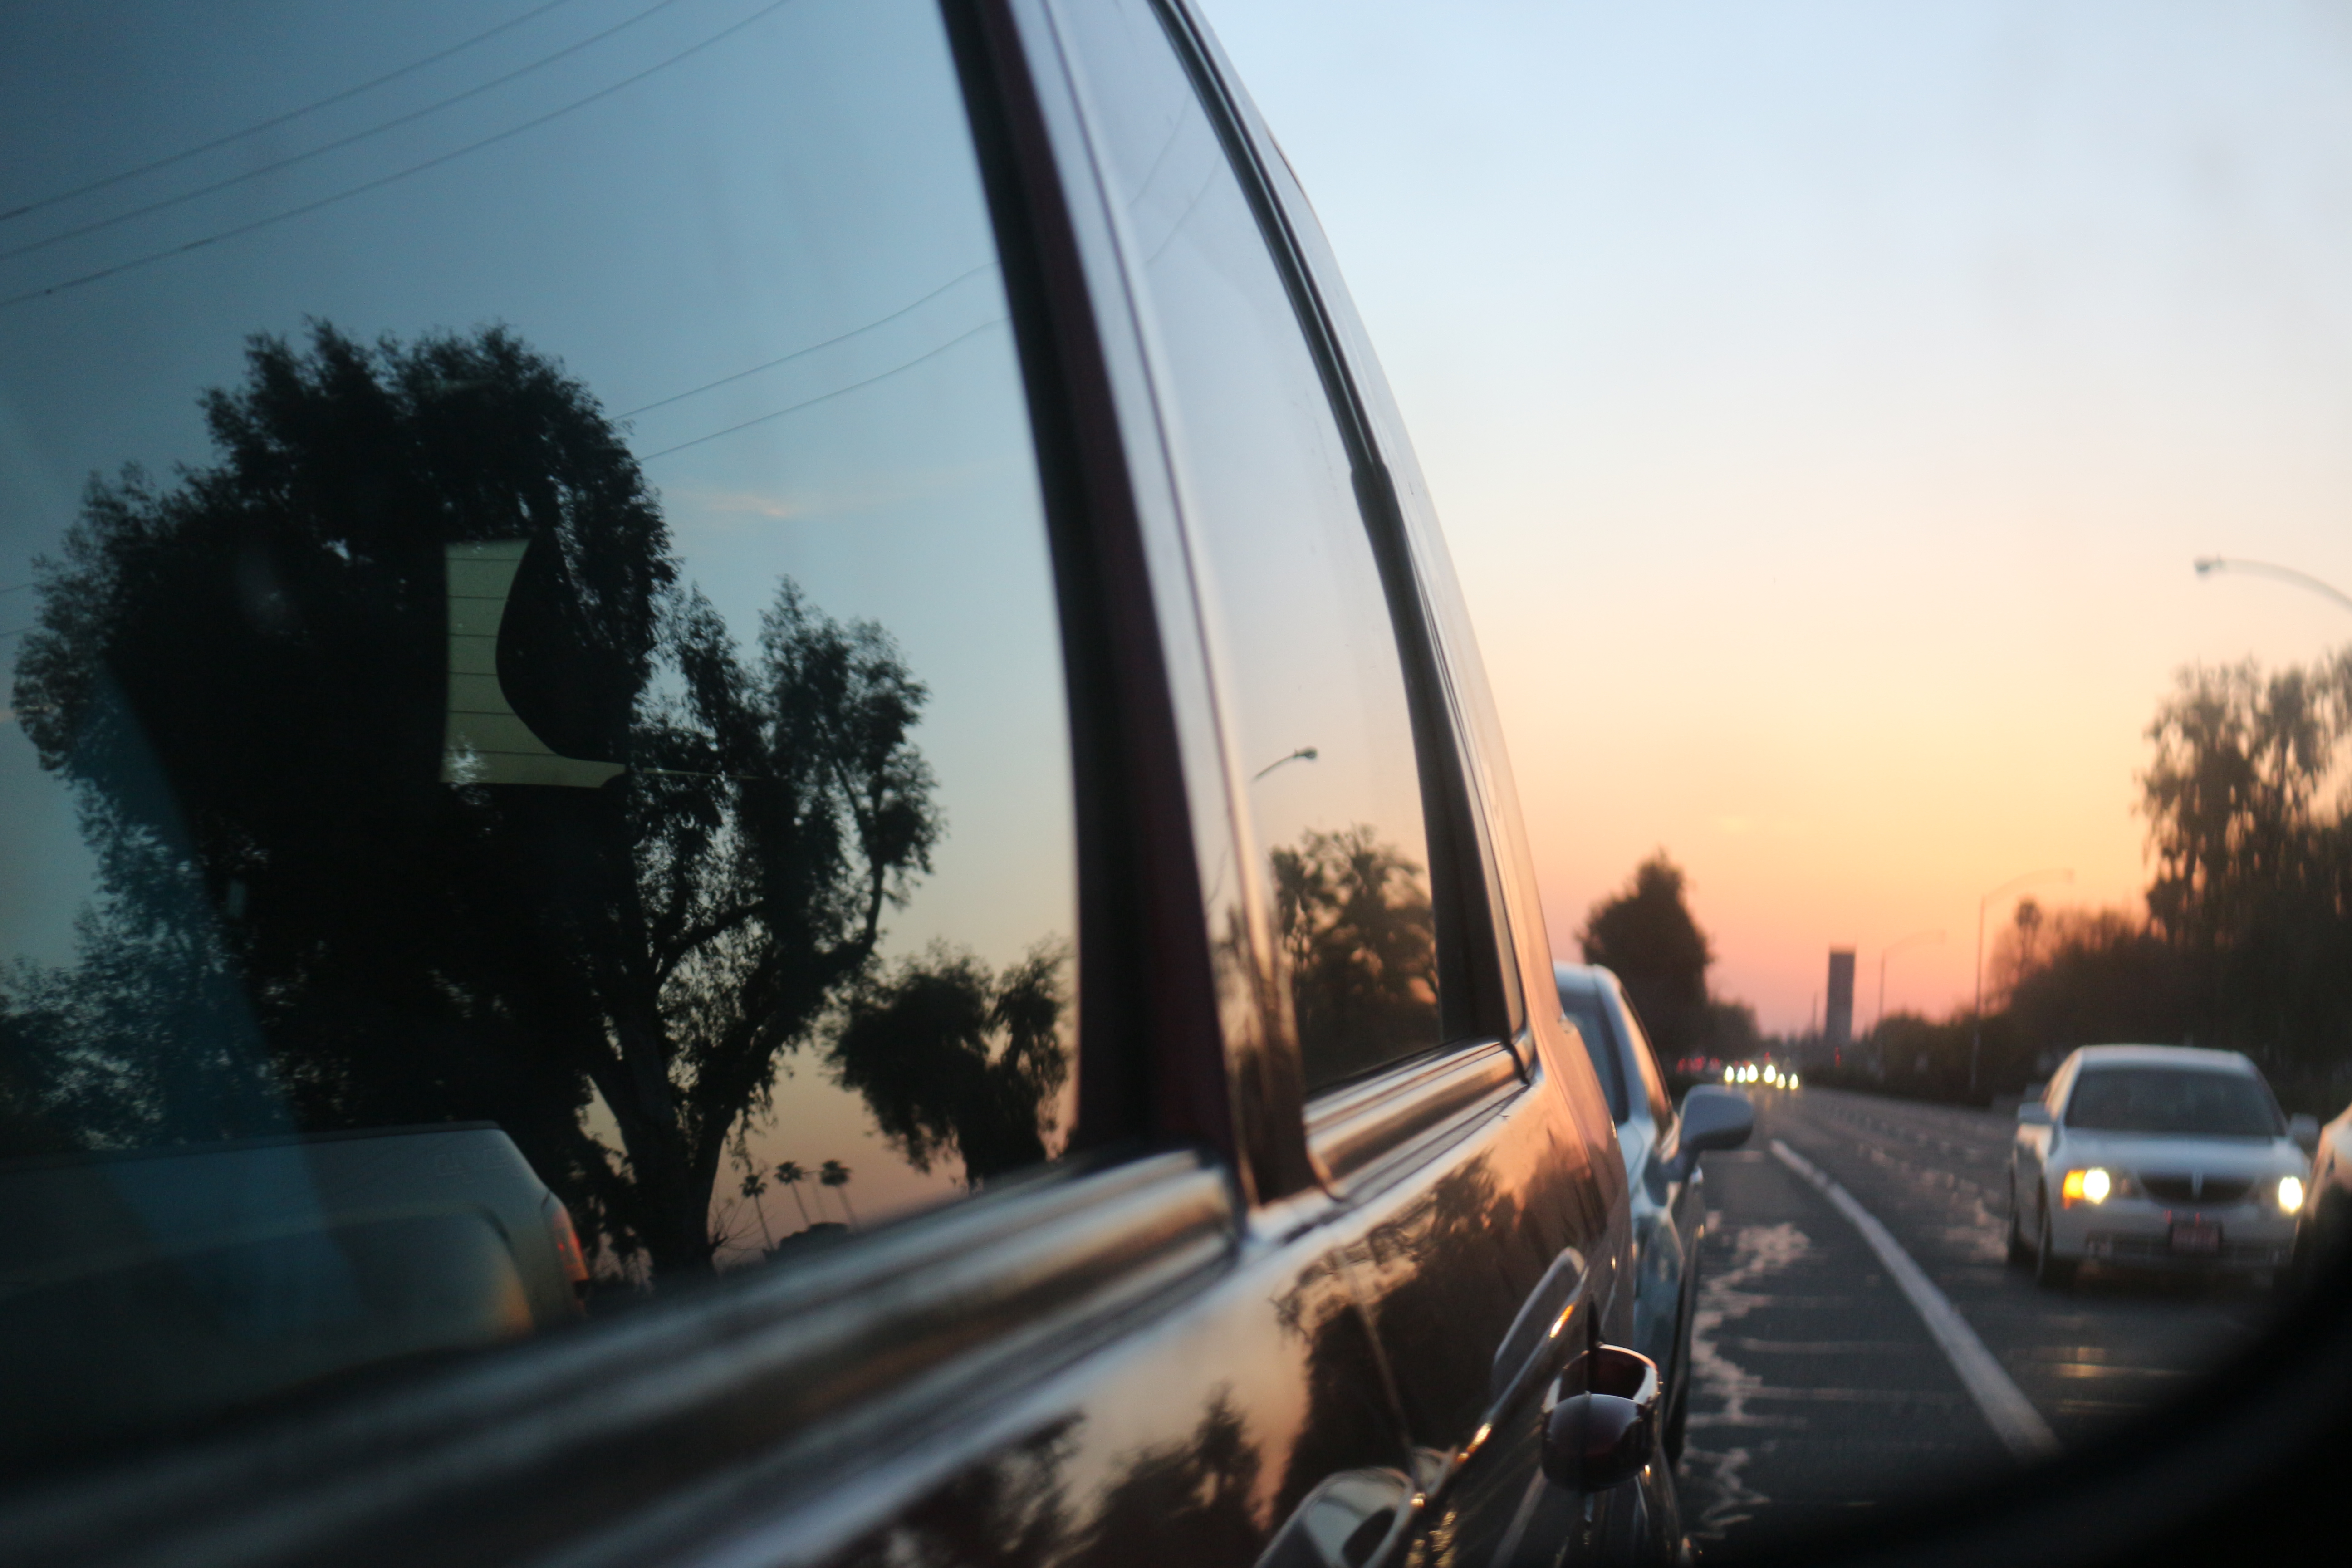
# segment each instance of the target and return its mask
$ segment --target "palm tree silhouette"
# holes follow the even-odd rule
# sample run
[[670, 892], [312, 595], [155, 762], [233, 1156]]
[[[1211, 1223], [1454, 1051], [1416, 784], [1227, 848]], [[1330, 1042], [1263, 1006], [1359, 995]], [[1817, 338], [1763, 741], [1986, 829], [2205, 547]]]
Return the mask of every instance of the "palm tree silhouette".
[[800, 1195], [798, 1188], [809, 1177], [809, 1173], [795, 1161], [783, 1161], [775, 1169], [776, 1179], [791, 1192], [803, 1216], [804, 1229], [809, 1227], [813, 1223], [804, 1201]]
[[819, 1178], [822, 1184], [835, 1191], [849, 1224], [854, 1227], [856, 1223], [846, 1195], [845, 1187], [851, 1177], [851, 1170], [837, 1160], [827, 1160], [822, 1164]]
[[763, 1194], [766, 1190], [766, 1182], [757, 1171], [745, 1171], [740, 1189], [744, 1198], [752, 1204], [767, 1250], [773, 1251], [774, 1239], [764, 1215]]

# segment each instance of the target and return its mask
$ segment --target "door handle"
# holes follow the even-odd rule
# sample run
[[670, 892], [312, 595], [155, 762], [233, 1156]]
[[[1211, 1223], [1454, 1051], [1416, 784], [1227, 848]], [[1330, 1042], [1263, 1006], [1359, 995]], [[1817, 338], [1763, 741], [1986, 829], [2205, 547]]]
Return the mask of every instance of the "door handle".
[[1402, 1471], [1381, 1467], [1342, 1471], [1325, 1479], [1302, 1500], [1258, 1558], [1257, 1568], [1366, 1568], [1398, 1532], [1399, 1524], [1411, 1514], [1416, 1492], [1415, 1481]]
[[1584, 1390], [1561, 1399], [1551, 1410], [1545, 1427], [1541, 1458], [1546, 1476], [1557, 1485], [1580, 1492], [1594, 1492], [1620, 1486], [1638, 1477], [1656, 1455], [1658, 1445], [1658, 1409], [1661, 1384], [1655, 1363], [1633, 1351], [1603, 1344], [1580, 1355], [1563, 1376], [1563, 1382]]

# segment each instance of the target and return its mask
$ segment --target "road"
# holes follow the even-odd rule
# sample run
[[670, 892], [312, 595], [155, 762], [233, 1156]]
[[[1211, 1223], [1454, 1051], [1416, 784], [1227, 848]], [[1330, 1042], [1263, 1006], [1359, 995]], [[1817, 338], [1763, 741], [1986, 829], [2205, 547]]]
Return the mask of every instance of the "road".
[[[1759, 1121], [1748, 1148], [1706, 1156], [1709, 1209], [1693, 1344], [1694, 1385], [1681, 1489], [1685, 1523], [1701, 1558], [2014, 1468], [2021, 1425], [2069, 1449], [2152, 1412], [2203, 1370], [2247, 1345], [2274, 1310], [2271, 1295], [2249, 1284], [2104, 1276], [2088, 1269], [2069, 1292], [2037, 1289], [2029, 1271], [2005, 1266], [2005, 1157], [2014, 1124], [2011, 1116], [1811, 1088], [1790, 1093], [1751, 1088]], [[2023, 1399], [2004, 1433], [1995, 1428], [1948, 1352], [1856, 1223], [1802, 1169], [1808, 1165], [1843, 1189], [1932, 1282]]]

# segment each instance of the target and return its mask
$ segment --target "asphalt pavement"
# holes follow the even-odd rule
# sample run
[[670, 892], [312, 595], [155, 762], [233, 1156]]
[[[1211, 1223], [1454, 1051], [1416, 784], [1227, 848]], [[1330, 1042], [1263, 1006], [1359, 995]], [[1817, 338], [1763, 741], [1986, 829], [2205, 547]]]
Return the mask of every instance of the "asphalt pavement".
[[1818, 1089], [1787, 1092], [1749, 1085], [1758, 1110], [1757, 1132], [1746, 1149], [1705, 1156], [1709, 1202], [1699, 1300], [1693, 1328], [1693, 1391], [1681, 1488], [1685, 1523], [1702, 1559], [1937, 1490], [1998, 1480], [2049, 1445], [2070, 1450], [2155, 1413], [2202, 1372], [2246, 1346], [2276, 1310], [2273, 1296], [2255, 1284], [2084, 1271], [2069, 1291], [2046, 1290], [2005, 1261], [2006, 1164], [2013, 1116]]

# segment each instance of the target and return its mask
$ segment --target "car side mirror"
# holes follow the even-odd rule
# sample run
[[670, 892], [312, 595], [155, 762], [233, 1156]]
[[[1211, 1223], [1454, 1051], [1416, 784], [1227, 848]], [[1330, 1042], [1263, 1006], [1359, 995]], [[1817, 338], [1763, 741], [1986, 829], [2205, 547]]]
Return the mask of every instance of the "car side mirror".
[[2295, 1114], [2289, 1118], [2289, 1137], [2307, 1155], [2315, 1154], [2319, 1135], [2319, 1124], [2315, 1117], [2306, 1114]]
[[1582, 1382], [1586, 1391], [1566, 1397], [1553, 1408], [1546, 1423], [1540, 1456], [1544, 1474], [1554, 1483], [1575, 1492], [1591, 1493], [1620, 1486], [1637, 1478], [1656, 1455], [1660, 1381], [1654, 1362], [1632, 1351], [1603, 1344], [1580, 1357], [1565, 1375], [1569, 1383]]
[[1743, 1092], [1715, 1086], [1702, 1085], [1690, 1089], [1682, 1104], [1677, 1139], [1678, 1157], [1685, 1172], [1702, 1152], [1736, 1148], [1747, 1143], [1753, 1131], [1755, 1117], [1753, 1104]]
[[2041, 1100], [2033, 1100], [2021, 1102], [2017, 1110], [2017, 1121], [2021, 1125], [2034, 1126], [2049, 1126], [2053, 1124], [2053, 1119], [2048, 1106]]

